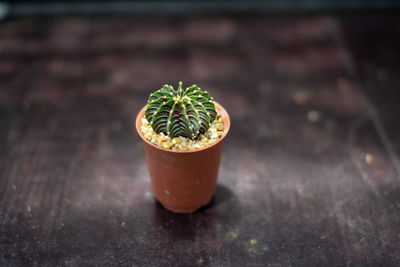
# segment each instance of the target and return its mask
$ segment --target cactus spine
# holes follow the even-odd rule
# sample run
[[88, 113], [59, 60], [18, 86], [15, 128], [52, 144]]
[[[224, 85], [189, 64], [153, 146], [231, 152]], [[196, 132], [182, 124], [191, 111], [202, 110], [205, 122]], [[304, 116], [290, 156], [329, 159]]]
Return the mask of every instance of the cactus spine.
[[148, 105], [145, 111], [145, 117], [150, 123], [153, 129], [157, 133], [162, 132], [172, 138], [180, 136], [186, 137], [194, 140], [198, 135], [206, 133], [209, 128], [216, 117], [217, 113], [214, 105], [212, 101], [213, 99], [207, 91], [202, 91], [197, 85], [193, 85], [185, 89], [182, 88], [182, 82], [180, 82], [176, 92], [171, 85], [165, 85], [159, 90], [153, 93], [149, 96]]

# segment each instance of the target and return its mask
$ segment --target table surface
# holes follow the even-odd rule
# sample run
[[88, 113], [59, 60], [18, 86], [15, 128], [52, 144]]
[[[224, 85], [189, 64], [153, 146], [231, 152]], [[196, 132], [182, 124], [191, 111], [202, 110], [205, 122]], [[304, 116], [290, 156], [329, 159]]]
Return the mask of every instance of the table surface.
[[[396, 18], [355, 16], [257, 17], [233, 17], [160, 18], [153, 19], [120, 17], [70, 17], [6, 20], [0, 24], [0, 265], [15, 266], [103, 266], [122, 265], [145, 266], [378, 266], [400, 265], [400, 118], [399, 99], [400, 20]], [[193, 214], [177, 215], [163, 209], [152, 194], [141, 141], [134, 129], [134, 119], [150, 93], [166, 83], [176, 85], [181, 79], [186, 84], [196, 83], [211, 93], [230, 113], [232, 128], [225, 142], [216, 193], [210, 205]]]

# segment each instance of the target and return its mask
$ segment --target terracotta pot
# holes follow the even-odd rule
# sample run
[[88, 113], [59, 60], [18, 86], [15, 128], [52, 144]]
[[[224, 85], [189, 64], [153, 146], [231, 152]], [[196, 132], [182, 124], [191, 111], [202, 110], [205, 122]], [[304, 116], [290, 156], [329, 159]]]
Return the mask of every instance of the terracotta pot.
[[141, 109], [136, 119], [136, 129], [143, 141], [145, 154], [153, 191], [157, 199], [167, 210], [178, 213], [188, 213], [193, 212], [210, 202], [215, 191], [223, 141], [229, 131], [230, 125], [230, 119], [228, 114], [222, 106], [214, 102], [218, 112], [222, 114], [224, 125], [224, 132], [222, 137], [215, 143], [205, 148], [188, 151], [175, 151], [161, 148], [146, 140], [141, 132], [141, 120], [144, 116], [146, 106]]

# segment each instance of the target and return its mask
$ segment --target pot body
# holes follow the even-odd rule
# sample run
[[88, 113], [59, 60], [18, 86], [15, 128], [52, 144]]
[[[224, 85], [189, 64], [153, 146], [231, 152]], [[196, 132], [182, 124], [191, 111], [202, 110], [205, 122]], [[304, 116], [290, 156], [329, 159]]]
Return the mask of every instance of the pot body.
[[153, 191], [159, 202], [168, 210], [178, 213], [188, 213], [193, 212], [210, 202], [215, 191], [222, 148], [224, 139], [230, 128], [230, 120], [228, 114], [219, 104], [214, 102], [216, 108], [222, 115], [224, 123], [224, 134], [217, 142], [205, 148], [189, 151], [176, 151], [164, 149], [153, 144], [146, 140], [142, 134], [140, 129], [142, 120], [146, 106], [140, 112], [136, 120], [136, 127], [139, 134], [143, 140], [145, 154]]

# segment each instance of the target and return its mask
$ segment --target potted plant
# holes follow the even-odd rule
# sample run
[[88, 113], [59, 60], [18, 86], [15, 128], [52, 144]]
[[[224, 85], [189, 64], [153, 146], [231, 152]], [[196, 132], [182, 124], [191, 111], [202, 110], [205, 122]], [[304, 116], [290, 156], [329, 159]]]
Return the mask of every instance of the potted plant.
[[181, 81], [176, 91], [171, 85], [165, 85], [159, 90], [149, 95], [148, 104], [141, 109], [136, 119], [136, 130], [142, 139], [153, 192], [160, 203], [168, 210], [178, 213], [190, 213], [209, 203], [215, 191], [218, 172], [223, 142], [230, 128], [230, 119], [228, 114], [222, 106], [215, 102], [208, 92], [202, 90], [195, 84], [183, 90]]

